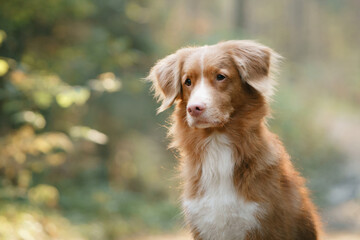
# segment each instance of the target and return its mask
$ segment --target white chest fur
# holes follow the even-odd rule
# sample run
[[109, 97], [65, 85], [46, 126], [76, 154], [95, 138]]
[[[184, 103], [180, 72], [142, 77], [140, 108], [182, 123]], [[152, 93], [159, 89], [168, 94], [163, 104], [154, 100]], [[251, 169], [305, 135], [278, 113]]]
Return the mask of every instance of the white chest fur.
[[202, 176], [200, 182], [200, 188], [203, 192], [203, 196], [192, 199], [183, 199], [183, 205], [186, 216], [192, 227], [196, 228], [203, 240], [240, 240], [244, 238], [248, 230], [258, 227], [258, 223], [255, 215], [260, 211], [260, 207], [257, 203], [245, 201], [235, 190], [233, 182], [233, 172], [234, 168], [233, 151], [226, 136], [221, 134], [213, 134], [209, 139], [208, 145], [204, 150], [202, 162]]

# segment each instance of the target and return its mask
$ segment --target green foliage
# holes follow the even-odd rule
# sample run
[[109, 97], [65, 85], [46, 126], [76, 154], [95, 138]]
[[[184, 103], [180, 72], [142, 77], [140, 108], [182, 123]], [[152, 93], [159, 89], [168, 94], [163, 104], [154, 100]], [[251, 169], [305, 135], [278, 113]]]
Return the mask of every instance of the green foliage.
[[[311, 190], [314, 198], [318, 206], [325, 207], [329, 204], [326, 199], [328, 193], [332, 186], [338, 182], [343, 178], [343, 174], [340, 169], [345, 157], [329, 140], [325, 134], [325, 127], [315, 124], [319, 105], [314, 103], [315, 99], [311, 96], [306, 96], [303, 92], [299, 93], [299, 87], [291, 86], [284, 84], [278, 93], [273, 106], [273, 114], [276, 118], [270, 120], [269, 124], [274, 132], [280, 135], [283, 142], [295, 165], [302, 174], [306, 177], [308, 186]], [[318, 176], [327, 176], [325, 179]]]
[[[20, 203], [27, 207], [13, 213], [21, 219], [23, 214], [27, 214], [36, 221], [44, 221], [39, 214], [52, 213], [65, 216], [78, 226], [69, 232], [67, 239], [79, 237], [76, 231], [89, 239], [116, 239], [120, 236], [136, 233], [143, 229], [171, 229], [178, 219], [168, 221], [179, 212], [174, 204], [167, 201], [167, 186], [157, 173], [157, 166], [148, 161], [151, 170], [144, 168], [142, 159], [157, 151], [165, 151], [150, 140], [143, 142], [142, 135], [130, 141], [141, 141], [139, 146], [128, 151], [122, 144], [129, 146], [134, 143], [126, 141], [126, 132], [133, 123], [117, 107], [128, 109], [121, 95], [115, 94], [125, 86], [132, 97], [146, 93], [145, 87], [134, 82], [134, 73], [140, 65], [143, 70], [146, 63], [143, 52], [149, 44], [144, 41], [144, 34], [135, 32], [145, 26], [139, 24], [141, 7], [134, 2], [122, 1], [113, 2], [93, 1], [50, 1], [38, 0], [20, 4], [17, 0], [3, 2], [0, 12], [0, 22], [3, 28], [0, 32], [0, 57], [0, 104], [1, 108], [0, 127], [1, 136], [0, 159], [1, 209], [7, 210]], [[43, 232], [29, 232], [28, 236], [38, 239], [51, 239], [56, 237]], [[154, 108], [149, 95], [138, 102], [144, 107], [150, 103], [149, 114]], [[49, 218], [54, 226], [66, 229], [68, 224]], [[17, 228], [17, 222], [6, 219], [5, 223], [12, 226], [13, 231], [26, 231]], [[0, 232], [1, 237], [7, 238], [10, 233]], [[134, 193], [125, 189], [147, 193]], [[145, 147], [141, 154], [136, 152]], [[17, 239], [23, 236], [13, 235]], [[162, 186], [155, 185], [162, 181]], [[63, 237], [59, 232], [58, 239]], [[151, 122], [146, 128], [151, 128]]]

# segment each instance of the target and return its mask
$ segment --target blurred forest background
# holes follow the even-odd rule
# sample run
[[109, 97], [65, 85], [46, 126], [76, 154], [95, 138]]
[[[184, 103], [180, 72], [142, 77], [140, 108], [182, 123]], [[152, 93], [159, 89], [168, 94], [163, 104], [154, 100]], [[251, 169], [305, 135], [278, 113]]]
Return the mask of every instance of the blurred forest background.
[[28, 240], [65, 239], [116, 240], [134, 236], [177, 231], [183, 228], [181, 213], [178, 207], [179, 185], [176, 176], [176, 160], [167, 148], [166, 129], [162, 126], [171, 111], [155, 116], [156, 104], [149, 91], [149, 85], [142, 81], [155, 61], [185, 45], [210, 44], [229, 39], [254, 39], [271, 47], [285, 57], [273, 106], [275, 118], [270, 121], [271, 129], [281, 136], [297, 167], [307, 179], [314, 199], [322, 214], [327, 231], [360, 231], [360, 7], [359, 0], [255, 0], [192, 1], [156, 0], [0, 0], [0, 239]]

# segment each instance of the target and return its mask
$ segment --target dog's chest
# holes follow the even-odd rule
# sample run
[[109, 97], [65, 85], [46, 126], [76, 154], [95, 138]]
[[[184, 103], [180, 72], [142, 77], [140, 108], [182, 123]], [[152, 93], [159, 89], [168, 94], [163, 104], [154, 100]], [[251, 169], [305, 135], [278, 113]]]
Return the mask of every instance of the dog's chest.
[[260, 209], [258, 203], [245, 201], [236, 191], [233, 182], [233, 173], [234, 167], [233, 152], [226, 136], [218, 134], [210, 137], [207, 147], [204, 151], [202, 166], [202, 174], [200, 182], [200, 189], [204, 193], [199, 197], [188, 199], [184, 199], [183, 204], [184, 209], [187, 219], [191, 226], [196, 229], [204, 240], [235, 240], [244, 239], [248, 230], [259, 227], [256, 216]]

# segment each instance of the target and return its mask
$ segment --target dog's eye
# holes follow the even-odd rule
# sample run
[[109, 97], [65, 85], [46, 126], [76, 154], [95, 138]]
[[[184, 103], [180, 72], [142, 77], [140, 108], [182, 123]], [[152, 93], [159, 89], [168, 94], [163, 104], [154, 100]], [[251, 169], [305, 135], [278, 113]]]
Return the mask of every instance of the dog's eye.
[[191, 80], [189, 78], [185, 80], [184, 84], [188, 86], [192, 85], [191, 84]]
[[225, 75], [219, 74], [216, 76], [216, 80], [220, 81], [225, 79], [227, 77], [223, 76]]

